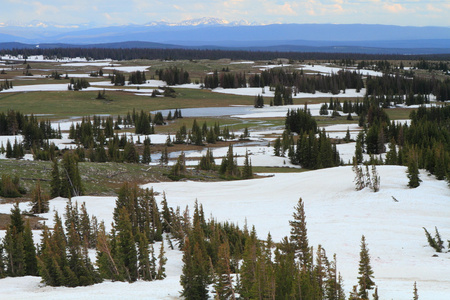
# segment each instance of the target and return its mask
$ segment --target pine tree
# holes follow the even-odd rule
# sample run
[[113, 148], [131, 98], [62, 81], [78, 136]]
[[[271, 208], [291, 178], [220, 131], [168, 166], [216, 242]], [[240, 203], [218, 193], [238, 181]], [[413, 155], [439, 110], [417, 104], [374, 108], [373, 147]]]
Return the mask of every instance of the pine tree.
[[157, 280], [161, 280], [165, 278], [166, 277], [165, 270], [165, 265], [167, 261], [167, 258], [163, 255], [165, 255], [164, 245], [164, 241], [161, 241], [160, 251], [158, 257], [158, 267], [156, 277]]
[[300, 198], [293, 214], [294, 221], [288, 221], [291, 227], [290, 236], [290, 240], [293, 244], [296, 255], [300, 262], [301, 266], [308, 270], [310, 269], [311, 265], [311, 257], [308, 242], [306, 223], [306, 218], [304, 208], [304, 204], [302, 198]]
[[22, 215], [18, 204], [17, 202], [11, 210], [10, 220], [10, 224], [7, 228], [6, 235], [4, 241], [4, 248], [6, 252], [6, 261], [7, 273], [11, 276], [22, 276], [26, 274], [26, 265], [24, 249], [24, 238], [23, 233], [25, 229], [24, 223], [22, 219]]
[[417, 286], [416, 282], [414, 282], [413, 296], [413, 300], [418, 300], [419, 298]]
[[160, 161], [160, 164], [163, 165], [165, 164], [166, 165], [168, 164], [169, 158], [167, 146], [162, 150]]
[[145, 234], [141, 233], [138, 233], [139, 238], [138, 245], [138, 270], [139, 278], [143, 280], [147, 280], [150, 281], [154, 279], [151, 270], [151, 264], [149, 254], [149, 244]]
[[136, 281], [138, 277], [137, 258], [137, 252], [133, 233], [131, 219], [130, 221], [128, 210], [123, 206], [119, 211], [119, 219], [116, 225], [116, 229], [118, 233], [117, 237], [118, 239], [118, 258], [120, 262], [120, 266], [123, 268], [122, 271], [127, 281], [132, 282]]
[[45, 194], [43, 192], [41, 188], [41, 187], [39, 179], [36, 184], [35, 188], [32, 193], [31, 208], [31, 212], [35, 214], [39, 214], [48, 212], [49, 210], [49, 197]]
[[358, 292], [359, 297], [363, 299], [369, 299], [368, 290], [373, 289], [375, 285], [373, 279], [374, 277], [372, 268], [370, 264], [370, 257], [365, 238], [364, 234], [361, 239], [360, 262], [359, 260], [358, 283], [359, 287]]
[[378, 287], [375, 287], [375, 290], [373, 296], [373, 300], [379, 300], [378, 289]]
[[215, 274], [216, 278], [214, 286], [217, 299], [236, 299], [234, 293], [233, 280], [231, 276], [230, 262], [229, 245], [228, 241], [226, 241], [219, 246], [218, 255], [218, 261], [216, 265]]
[[363, 143], [364, 133], [362, 132], [360, 132], [357, 137], [355, 148], [355, 155], [357, 164], [361, 164], [363, 161]]
[[242, 178], [245, 179], [249, 179], [253, 178], [253, 173], [252, 168], [251, 161], [249, 158], [248, 151], [246, 151], [245, 157], [244, 164], [242, 172]]
[[79, 174], [78, 164], [75, 155], [68, 152], [66, 152], [63, 157], [61, 176], [61, 186], [60, 195], [64, 197], [70, 197], [79, 196], [83, 194], [83, 190], [80, 173]]
[[385, 164], [390, 165], [397, 165], [398, 158], [397, 156], [397, 152], [395, 142], [396, 141], [392, 138], [389, 144], [389, 150], [386, 155]]
[[357, 161], [355, 157], [353, 157], [353, 165], [352, 169], [355, 174], [354, 182], [355, 184], [355, 188], [358, 192], [359, 191], [365, 188], [366, 184], [365, 183], [363, 171], [361, 166], [357, 165]]
[[144, 148], [142, 158], [142, 163], [145, 164], [149, 164], [151, 161], [150, 142], [149, 139], [145, 139], [144, 142]]
[[379, 176], [375, 165], [372, 165], [372, 170], [371, 183], [371, 187], [374, 192], [378, 192], [380, 188], [380, 176]]
[[113, 227], [111, 234], [111, 237], [108, 237], [105, 231], [104, 223], [101, 223], [99, 231], [97, 237], [97, 265], [102, 278], [106, 278], [116, 280], [123, 280], [121, 275], [119, 271], [118, 262], [116, 258], [115, 239], [115, 231]]
[[34, 244], [33, 235], [30, 225], [29, 220], [27, 220], [24, 230], [23, 235], [23, 246], [25, 266], [25, 274], [34, 276], [38, 274], [38, 268], [36, 254], [36, 248]]
[[204, 231], [203, 233], [201, 218], [199, 213], [194, 213], [194, 226], [189, 233], [189, 237], [185, 239], [183, 251], [183, 260], [184, 264], [180, 282], [183, 287], [182, 295], [187, 299], [208, 299], [208, 286], [211, 282], [210, 258], [206, 249]]
[[413, 188], [417, 188], [420, 184], [421, 181], [419, 177], [419, 171], [418, 166], [417, 157], [414, 151], [411, 151], [408, 159], [408, 163], [407, 176], [409, 180], [408, 185], [408, 187]]

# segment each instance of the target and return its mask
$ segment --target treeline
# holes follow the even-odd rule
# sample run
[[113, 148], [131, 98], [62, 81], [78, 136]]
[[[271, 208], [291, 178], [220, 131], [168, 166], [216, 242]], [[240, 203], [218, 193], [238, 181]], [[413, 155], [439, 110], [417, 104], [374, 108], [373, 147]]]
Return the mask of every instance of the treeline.
[[396, 96], [401, 96], [400, 101], [409, 101], [409, 103], [414, 104], [415, 100], [410, 100], [417, 96], [424, 98], [431, 94], [435, 95], [437, 100], [445, 101], [450, 99], [450, 79], [440, 80], [433, 78], [430, 79], [421, 77], [414, 76], [412, 79], [399, 74], [392, 75], [386, 74], [381, 77], [375, 76], [368, 76], [366, 82], [366, 95], [382, 96], [392, 99]]
[[414, 67], [418, 69], [422, 69], [430, 71], [433, 70], [439, 70], [444, 72], [445, 73], [446, 73], [450, 70], [448, 62], [442, 62], [444, 61], [436, 62], [431, 62], [423, 59], [418, 62], [419, 63], [414, 64]]
[[24, 49], [4, 49], [0, 50], [0, 55], [12, 55], [16, 56], [20, 55], [29, 56], [42, 55], [49, 58], [78, 57], [85, 57], [91, 59], [105, 59], [109, 58], [115, 60], [152, 59], [172, 60], [191, 59], [210, 59], [215, 60], [225, 58], [229, 58], [235, 60], [268, 60], [277, 59], [281, 57], [296, 60], [417, 60], [421, 59], [434, 60], [450, 60], [449, 54], [412, 55], [390, 54], [371, 54], [349, 53], [300, 52], [262, 51], [252, 51], [238, 50], [234, 51], [228, 50], [179, 49], [125, 48], [116, 49], [108, 48], [79, 48], [58, 48], [46, 49], [42, 48]]
[[304, 74], [302, 70], [288, 71], [282, 68], [271, 68], [273, 69], [261, 71], [261, 74], [250, 74], [247, 81], [245, 73], [220, 72], [220, 74], [216, 71], [209, 75], [205, 76], [203, 83], [203, 87], [213, 89], [218, 87], [227, 88], [240, 88], [249, 86], [252, 87], [260, 87], [269, 86], [274, 88], [279, 87], [287, 87], [291, 88], [293, 93], [296, 94], [301, 92], [306, 93], [314, 93], [317, 91], [325, 93], [339, 94], [341, 90], [345, 92], [346, 89], [355, 89], [359, 92], [364, 87], [364, 83], [362, 79], [362, 75], [354, 71], [345, 71], [341, 70], [336, 73], [328, 75], [312, 75]]
[[216, 69], [212, 74], [206, 75], [203, 81], [203, 86], [206, 88], [213, 89], [218, 87], [227, 88], [241, 88], [247, 86], [247, 82], [245, 73], [241, 73], [221, 72], [220, 76]]
[[[82, 118], [81, 123], [71, 124], [69, 132], [69, 138], [74, 140], [77, 145], [75, 150], [77, 161], [108, 162], [151, 163], [150, 139], [148, 135], [155, 133], [154, 126], [165, 124], [165, 119], [160, 111], [153, 115], [144, 111], [138, 112], [134, 110], [123, 117], [119, 115], [115, 120], [111, 117], [90, 116]], [[0, 144], [0, 154], [6, 154], [6, 158], [14, 158], [19, 159], [24, 157], [25, 153], [31, 153], [35, 160], [53, 160], [61, 156], [65, 152], [57, 148], [54, 143], [49, 143], [49, 139], [56, 139], [61, 138], [61, 131], [52, 128], [50, 121], [37, 121], [37, 117], [24, 115], [20, 112], [8, 111], [8, 113], [0, 113], [0, 135], [23, 135], [23, 142], [18, 142], [16, 138], [13, 144], [8, 140], [6, 144]], [[136, 142], [125, 134], [120, 136], [115, 132], [123, 127], [134, 127], [135, 134], [147, 136], [141, 142], [139, 135]], [[166, 119], [170, 120], [182, 118], [181, 110], [175, 109], [173, 114], [171, 110]]]
[[273, 69], [261, 71], [261, 74], [253, 74], [249, 75], [248, 83], [250, 87], [255, 87], [274, 86], [280, 85], [294, 88], [294, 93], [304, 92], [305, 93], [314, 93], [318, 91], [326, 93], [338, 94], [342, 89], [345, 93], [345, 89], [355, 89], [358, 91], [365, 87], [362, 79], [362, 75], [356, 72], [357, 71], [340, 70], [336, 73], [333, 73], [329, 75], [312, 75], [304, 74], [302, 70], [288, 71], [282, 68], [271, 68]]
[[[408, 173], [414, 179], [413, 187], [417, 187], [420, 183], [418, 176], [418, 169], [425, 169], [439, 180], [445, 179], [449, 180], [450, 170], [450, 131], [448, 130], [450, 121], [450, 106], [435, 106], [428, 108], [422, 106], [416, 111], [410, 113], [411, 125], [397, 123], [394, 121], [390, 121], [387, 115], [381, 107], [375, 105], [371, 105], [368, 111], [363, 113], [360, 117], [364, 129], [357, 137], [355, 151], [355, 158], [358, 164], [362, 162], [362, 153], [377, 155], [382, 153], [386, 153], [386, 157], [384, 163], [390, 165], [401, 165], [408, 166]], [[376, 163], [383, 163], [382, 159], [372, 157]], [[384, 145], [389, 142], [388, 149]]]

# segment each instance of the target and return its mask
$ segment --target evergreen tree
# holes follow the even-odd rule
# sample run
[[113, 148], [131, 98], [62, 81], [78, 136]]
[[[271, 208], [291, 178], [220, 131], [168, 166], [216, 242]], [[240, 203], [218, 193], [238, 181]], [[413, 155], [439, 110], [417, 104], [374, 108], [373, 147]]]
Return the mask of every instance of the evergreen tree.
[[407, 176], [409, 180], [408, 185], [408, 187], [413, 188], [417, 188], [420, 184], [421, 181], [419, 177], [419, 171], [418, 166], [417, 157], [414, 151], [411, 151], [409, 156], [408, 159], [408, 163]]
[[372, 170], [371, 183], [371, 187], [374, 192], [378, 192], [380, 188], [380, 176], [379, 176], [375, 165], [372, 165]]
[[51, 194], [49, 195], [53, 198], [60, 196], [61, 184], [60, 175], [58, 165], [58, 163], [56, 159], [54, 159], [53, 162], [52, 166], [51, 179], [50, 185], [51, 189]]
[[357, 164], [361, 164], [363, 161], [363, 141], [364, 133], [362, 132], [358, 134], [355, 147], [355, 152], [356, 162]]
[[249, 179], [253, 178], [253, 175], [251, 161], [249, 158], [248, 151], [246, 151], [246, 152], [243, 169], [242, 172], [242, 178], [245, 179]]
[[203, 155], [199, 162], [198, 166], [197, 168], [201, 170], [214, 170], [216, 166], [212, 151], [208, 147], [206, 154], [207, 155]]
[[150, 258], [149, 244], [148, 240], [145, 235], [146, 234], [140, 233], [138, 233], [139, 238], [138, 245], [138, 270], [139, 278], [143, 280], [147, 280], [150, 281], [154, 279], [154, 275], [152, 271], [152, 268]]
[[158, 257], [158, 267], [156, 275], [156, 279], [159, 280], [161, 280], [165, 278], [166, 277], [165, 270], [165, 265], [167, 261], [167, 258], [163, 255], [165, 255], [164, 245], [164, 241], [161, 241], [160, 251]]
[[25, 229], [24, 223], [22, 219], [22, 215], [18, 204], [17, 202], [11, 210], [10, 220], [10, 224], [7, 228], [6, 234], [4, 240], [4, 247], [6, 254], [6, 269], [8, 275], [13, 277], [26, 275], [26, 265], [24, 249], [24, 238], [23, 234]]
[[25, 274], [34, 276], [38, 274], [38, 269], [36, 253], [36, 249], [33, 238], [33, 233], [32, 233], [30, 225], [29, 220], [27, 220], [24, 230], [23, 235], [23, 246], [25, 266]]
[[388, 165], [396, 165], [398, 160], [396, 147], [395, 142], [396, 141], [392, 138], [389, 144], [389, 150], [386, 155], [385, 164]]
[[223, 158], [219, 171], [220, 174], [223, 175], [228, 178], [236, 178], [240, 176], [240, 172], [237, 166], [237, 163], [234, 157], [232, 144], [230, 144], [228, 149], [227, 156]]
[[122, 207], [119, 211], [119, 217], [118, 222], [116, 225], [118, 243], [117, 254], [122, 268], [123, 273], [127, 281], [132, 282], [136, 281], [138, 277], [137, 263], [137, 252], [132, 228], [132, 224], [129, 215], [129, 213], [125, 207]]
[[144, 141], [144, 148], [142, 158], [142, 163], [145, 164], [149, 164], [151, 161], [150, 142], [150, 141], [147, 137]]
[[419, 298], [417, 286], [416, 282], [414, 282], [413, 295], [413, 300], [418, 300]]
[[35, 214], [39, 214], [48, 212], [49, 210], [49, 197], [45, 194], [43, 192], [41, 188], [41, 187], [39, 179], [36, 184], [35, 188], [32, 193], [31, 208], [31, 212]]
[[183, 260], [184, 264], [180, 281], [183, 288], [182, 295], [187, 299], [208, 299], [208, 286], [211, 282], [210, 258], [206, 249], [204, 232], [202, 228], [202, 219], [197, 208], [194, 217], [194, 225], [189, 234], [189, 237], [185, 239], [183, 250]]
[[216, 266], [215, 273], [216, 278], [214, 286], [217, 299], [236, 299], [235, 296], [233, 284], [233, 280], [231, 276], [230, 261], [229, 245], [228, 241], [224, 241], [226, 242], [219, 246], [218, 259], [219, 259]]
[[358, 296], [364, 299], [369, 299], [368, 290], [373, 289], [375, 285], [373, 279], [374, 277], [372, 268], [370, 264], [370, 257], [365, 238], [364, 234], [361, 239], [360, 262], [359, 260], [358, 283], [359, 288], [358, 291]]
[[78, 168], [78, 163], [75, 155], [68, 152], [66, 152], [63, 157], [62, 165], [61, 178], [61, 186], [60, 195], [64, 197], [70, 197], [79, 196], [83, 194], [83, 189], [82, 185], [81, 178]]
[[302, 267], [309, 270], [311, 266], [311, 257], [308, 242], [306, 223], [306, 218], [304, 208], [304, 204], [302, 198], [300, 198], [293, 214], [293, 221], [289, 221], [291, 228], [290, 236], [290, 240], [293, 245], [296, 256], [299, 260]]

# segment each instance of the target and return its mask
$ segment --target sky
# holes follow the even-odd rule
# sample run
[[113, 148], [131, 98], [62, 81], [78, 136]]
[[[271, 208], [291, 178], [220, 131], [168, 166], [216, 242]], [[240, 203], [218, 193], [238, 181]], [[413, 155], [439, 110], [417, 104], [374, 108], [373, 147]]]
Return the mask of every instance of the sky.
[[290, 1], [268, 0], [155, 0], [53, 0], [2, 0], [0, 15], [0, 26], [13, 23], [27, 24], [36, 20], [46, 23], [54, 23], [65, 26], [72, 25], [89, 24], [93, 26], [101, 26], [135, 24], [143, 24], [156, 21], [179, 22], [185, 20], [207, 17], [223, 19], [231, 22], [241, 20], [263, 24], [282, 23], [294, 23], [379, 24], [409, 26], [441, 26], [450, 27], [450, 0], [408, 0], [404, 1], [392, 0], [310, 0]]

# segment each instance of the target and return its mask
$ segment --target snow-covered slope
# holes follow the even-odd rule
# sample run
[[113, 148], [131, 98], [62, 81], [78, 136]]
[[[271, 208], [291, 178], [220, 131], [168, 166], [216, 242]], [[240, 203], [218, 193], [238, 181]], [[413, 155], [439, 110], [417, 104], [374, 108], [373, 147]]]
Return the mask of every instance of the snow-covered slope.
[[[338, 267], [344, 279], [345, 286], [348, 291], [357, 283], [359, 254], [361, 236], [366, 235], [375, 275], [375, 281], [379, 287], [380, 299], [411, 299], [414, 280], [418, 285], [421, 299], [447, 299], [450, 294], [450, 282], [448, 265], [450, 254], [441, 254], [437, 257], [431, 257], [434, 253], [427, 243], [422, 226], [432, 231], [436, 225], [444, 239], [448, 239], [450, 235], [450, 220], [447, 215], [450, 210], [450, 191], [445, 182], [437, 180], [421, 172], [422, 185], [416, 189], [407, 189], [407, 179], [404, 167], [392, 166], [378, 166], [381, 179], [381, 190], [377, 194], [367, 190], [355, 191], [353, 181], [354, 175], [350, 167], [342, 167], [295, 174], [277, 174], [273, 177], [251, 180], [214, 183], [186, 182], [148, 184], [158, 192], [166, 192], [169, 204], [183, 208], [187, 205], [192, 206], [196, 199], [204, 206], [206, 216], [212, 215], [219, 221], [231, 221], [255, 226], [260, 238], [265, 238], [269, 231], [276, 242], [289, 233], [289, 222], [292, 218], [293, 209], [300, 197], [304, 200], [307, 219], [310, 244], [315, 247], [320, 243], [327, 251], [328, 255], [337, 254]], [[393, 201], [394, 196], [399, 202]]]
[[[423, 181], [417, 189], [407, 189], [406, 168], [397, 166], [378, 166], [378, 170], [381, 177], [381, 191], [375, 194], [369, 190], [355, 191], [353, 181], [354, 175], [350, 167], [340, 167], [301, 173], [280, 174], [260, 179], [223, 182], [163, 182], [144, 185], [161, 193], [165, 191], [170, 206], [192, 207], [196, 199], [203, 205], [206, 217], [212, 215], [219, 221], [235, 221], [242, 227], [246, 221], [249, 226], [255, 225], [259, 238], [265, 238], [269, 231], [276, 242], [289, 233], [289, 222], [292, 218], [293, 209], [300, 197], [304, 200], [310, 246], [316, 247], [320, 243], [327, 251], [329, 257], [336, 252], [339, 272], [343, 275], [345, 288], [348, 292], [357, 282], [361, 234], [366, 236], [376, 283], [379, 287], [380, 299], [411, 300], [413, 284], [416, 280], [421, 299], [446, 300], [450, 294], [449, 253], [443, 253], [436, 257], [432, 257], [434, 253], [427, 243], [422, 226], [432, 231], [436, 225], [444, 239], [450, 239], [450, 220], [447, 215], [450, 210], [450, 192], [446, 183], [422, 172], [420, 177]], [[107, 282], [88, 287], [70, 288], [41, 287], [37, 277], [9, 278], [0, 280], [1, 299], [23, 299], [31, 297], [35, 299], [86, 299], [94, 297], [98, 299], [145, 299], [175, 299], [179, 297], [179, 276], [181, 272], [181, 252], [166, 248], [168, 260], [167, 272], [168, 278], [158, 282], [116, 283]], [[89, 215], [96, 215], [107, 224], [111, 223], [115, 197], [92, 197], [86, 196], [72, 199], [80, 203], [85, 201]], [[65, 199], [57, 198], [51, 200], [50, 207], [63, 213]], [[0, 212], [9, 212], [11, 204], [0, 204]], [[27, 203], [23, 203], [20, 208], [25, 209]]]

